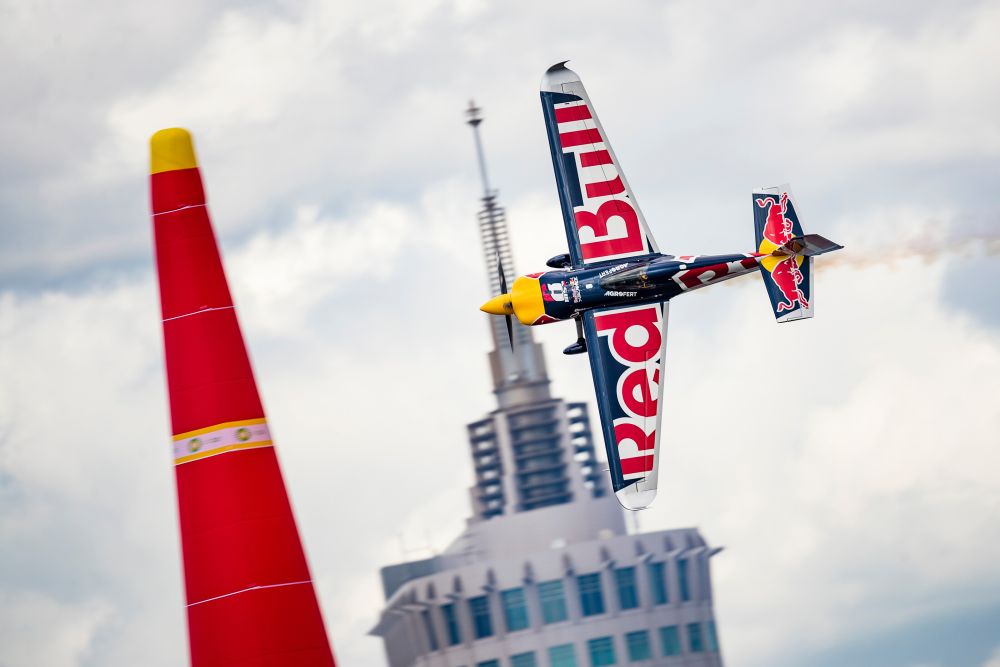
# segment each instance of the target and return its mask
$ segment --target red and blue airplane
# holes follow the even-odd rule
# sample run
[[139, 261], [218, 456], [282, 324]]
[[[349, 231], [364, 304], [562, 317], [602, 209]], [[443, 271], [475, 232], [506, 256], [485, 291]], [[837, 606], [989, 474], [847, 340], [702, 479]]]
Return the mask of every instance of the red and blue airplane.
[[567, 354], [589, 353], [613, 486], [621, 506], [635, 510], [647, 507], [656, 495], [662, 412], [662, 374], [669, 300], [680, 294], [756, 271], [761, 273], [778, 323], [812, 317], [811, 257], [843, 247], [816, 234], [804, 235], [793, 199], [786, 185], [753, 191], [756, 252], [725, 255], [668, 255], [659, 251], [580, 78], [562, 62], [549, 68], [541, 81], [541, 101], [570, 252], [551, 258], [546, 264], [554, 270], [517, 277], [509, 292], [501, 269], [501, 293], [480, 307], [489, 314], [506, 316], [509, 330], [514, 316], [525, 326], [575, 319], [579, 339], [563, 351]]

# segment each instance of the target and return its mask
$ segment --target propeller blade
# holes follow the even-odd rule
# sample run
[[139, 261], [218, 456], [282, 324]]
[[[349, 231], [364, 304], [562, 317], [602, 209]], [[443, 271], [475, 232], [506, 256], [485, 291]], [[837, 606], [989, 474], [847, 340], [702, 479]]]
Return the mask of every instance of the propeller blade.
[[499, 252], [497, 254], [497, 269], [500, 281], [501, 293], [508, 293], [507, 285], [503, 268]]
[[[508, 292], [507, 284], [499, 251], [496, 255], [497, 261], [497, 269], [500, 283], [501, 293], [506, 295]], [[514, 349], [513, 332], [513, 326], [512, 317], [509, 315], [505, 315], [506, 326], [508, 334], [508, 338], [512, 353]]]

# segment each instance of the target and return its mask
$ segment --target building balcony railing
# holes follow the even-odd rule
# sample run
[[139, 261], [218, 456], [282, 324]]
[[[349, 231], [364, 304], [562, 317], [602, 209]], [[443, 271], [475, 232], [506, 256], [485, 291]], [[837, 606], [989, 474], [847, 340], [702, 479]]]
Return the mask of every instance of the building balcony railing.
[[503, 500], [504, 498], [502, 488], [494, 491], [487, 491], [483, 489], [476, 489], [480, 492], [476, 494], [479, 500], [486, 502], [493, 500]]
[[520, 498], [522, 502], [534, 502], [546, 499], [551, 497], [563, 495], [569, 492], [568, 486], [569, 480], [564, 478], [556, 480], [548, 480], [531, 485], [525, 485], [520, 490]]
[[478, 473], [494, 469], [498, 469], [502, 466], [499, 458], [495, 458], [488, 461], [482, 462], [477, 461], [474, 465], [476, 473]]
[[560, 487], [562, 491], [566, 491], [565, 487], [568, 481], [566, 477], [562, 476], [552, 476], [547, 478], [528, 481], [518, 481], [518, 487], [521, 492], [533, 492], [538, 489], [550, 486], [556, 486]]
[[557, 445], [551, 447], [530, 449], [515, 451], [514, 456], [518, 471], [525, 466], [522, 461], [543, 457], [559, 456], [561, 460], [561, 450]]
[[566, 463], [562, 459], [541, 463], [529, 464], [518, 467], [516, 474], [519, 478], [530, 474], [554, 470], [563, 469], [566, 467]]
[[520, 438], [515, 438], [513, 444], [514, 449], [532, 444], [546, 442], [553, 442], [555, 446], [558, 446], [561, 437], [559, 433], [553, 432], [554, 433], [542, 434]]

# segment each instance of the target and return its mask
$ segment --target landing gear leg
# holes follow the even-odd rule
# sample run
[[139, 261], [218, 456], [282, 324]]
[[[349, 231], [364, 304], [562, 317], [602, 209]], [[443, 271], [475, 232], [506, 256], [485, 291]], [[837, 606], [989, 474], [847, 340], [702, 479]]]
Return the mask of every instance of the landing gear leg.
[[581, 354], [587, 351], [587, 346], [583, 331], [582, 316], [575, 317], [578, 338], [576, 342], [566, 347], [563, 351], [564, 354], [569, 355]]

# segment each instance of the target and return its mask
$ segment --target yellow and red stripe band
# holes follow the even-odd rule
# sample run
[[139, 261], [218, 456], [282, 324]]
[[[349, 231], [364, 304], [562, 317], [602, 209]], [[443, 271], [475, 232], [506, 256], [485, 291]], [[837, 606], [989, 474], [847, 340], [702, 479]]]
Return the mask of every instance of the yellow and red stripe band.
[[266, 419], [259, 418], [249, 420], [226, 422], [173, 436], [173, 447], [176, 465], [182, 464], [208, 457], [239, 450], [273, 446]]

